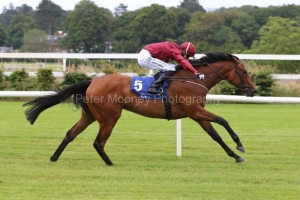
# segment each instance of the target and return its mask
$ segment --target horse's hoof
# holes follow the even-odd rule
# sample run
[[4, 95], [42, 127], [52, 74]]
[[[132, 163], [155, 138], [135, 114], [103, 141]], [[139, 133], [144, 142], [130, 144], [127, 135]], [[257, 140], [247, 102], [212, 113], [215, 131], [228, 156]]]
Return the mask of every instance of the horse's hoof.
[[241, 152], [245, 153], [245, 150], [243, 146], [238, 146], [235, 148]]
[[52, 162], [56, 162], [58, 159], [58, 158], [53, 156], [51, 157], [50, 158], [51, 163]]
[[244, 158], [240, 157], [241, 158], [237, 158], [236, 161], [238, 163], [245, 162], [246, 160]]

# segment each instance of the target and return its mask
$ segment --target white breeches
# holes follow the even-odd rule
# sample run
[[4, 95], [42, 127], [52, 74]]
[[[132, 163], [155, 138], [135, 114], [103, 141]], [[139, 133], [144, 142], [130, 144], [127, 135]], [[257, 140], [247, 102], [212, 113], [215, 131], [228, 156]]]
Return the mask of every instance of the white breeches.
[[176, 68], [176, 65], [172, 63], [167, 63], [163, 61], [152, 57], [152, 56], [148, 50], [144, 49], [142, 49], [139, 54], [138, 57], [138, 62], [141, 67], [150, 69], [154, 70], [165, 71], [176, 71], [175, 66]]

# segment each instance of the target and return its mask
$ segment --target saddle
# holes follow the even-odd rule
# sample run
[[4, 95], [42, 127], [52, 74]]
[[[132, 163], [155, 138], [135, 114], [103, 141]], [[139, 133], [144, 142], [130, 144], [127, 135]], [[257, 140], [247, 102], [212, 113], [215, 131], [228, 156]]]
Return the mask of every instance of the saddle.
[[140, 98], [152, 100], [157, 99], [161, 99], [164, 97], [168, 97], [168, 92], [167, 94], [166, 88], [168, 87], [168, 83], [165, 81], [163, 85], [163, 94], [161, 95], [156, 95], [147, 93], [148, 88], [150, 87], [157, 77], [135, 76], [134, 75], [131, 81], [130, 87], [130, 91], [131, 90], [137, 94]]
[[130, 86], [130, 90], [134, 92], [141, 98], [149, 100], [158, 100], [162, 99], [165, 105], [166, 115], [166, 119], [169, 120], [171, 119], [171, 105], [169, 101], [169, 97], [166, 89], [168, 87], [170, 80], [168, 80], [164, 81], [162, 89], [163, 89], [163, 93], [160, 95], [156, 95], [147, 93], [148, 88], [150, 87], [155, 80], [156, 79], [159, 77], [159, 74], [157, 74], [152, 77], [140, 76], [133, 76], [131, 80]]

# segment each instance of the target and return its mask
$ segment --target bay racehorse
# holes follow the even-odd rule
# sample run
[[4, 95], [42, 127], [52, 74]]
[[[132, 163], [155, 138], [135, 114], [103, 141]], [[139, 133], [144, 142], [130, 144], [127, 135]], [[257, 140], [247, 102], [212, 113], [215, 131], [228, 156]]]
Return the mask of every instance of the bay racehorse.
[[205, 97], [210, 89], [223, 79], [243, 91], [247, 96], [252, 97], [256, 92], [255, 87], [242, 61], [237, 57], [231, 54], [220, 52], [214, 52], [208, 53], [200, 59], [190, 60], [191, 64], [195, 67], [198, 72], [204, 74], [208, 77], [203, 81], [199, 81], [189, 70], [180, 69], [171, 77], [169, 77], [169, 83], [166, 89], [170, 101], [155, 99], [149, 100], [141, 98], [134, 92], [130, 88], [132, 77], [118, 74], [112, 74], [94, 78], [94, 79], [80, 82], [72, 85], [64, 89], [56, 89], [54, 94], [39, 97], [23, 105], [28, 107], [25, 114], [28, 121], [33, 124], [41, 112], [72, 97], [74, 104], [78, 107], [82, 107], [82, 114], [79, 120], [66, 134], [62, 142], [51, 157], [49, 161], [57, 161], [59, 157], [67, 145], [72, 141], [92, 123], [95, 121], [99, 122], [100, 128], [93, 145], [100, 156], [107, 165], [114, 165], [107, 155], [104, 149], [106, 143], [111, 134], [113, 129], [119, 118], [123, 109], [151, 118], [155, 118], [166, 119], [166, 112], [169, 119], [174, 120], [188, 117], [198, 123], [211, 137], [215, 141], [222, 147], [229, 156], [234, 158], [238, 162], [244, 162], [245, 160], [228, 147], [213, 127], [211, 122], [217, 123], [225, 128], [237, 146], [236, 147], [240, 152], [245, 152], [244, 148], [239, 138], [225, 119], [210, 112], [204, 108], [205, 104]]

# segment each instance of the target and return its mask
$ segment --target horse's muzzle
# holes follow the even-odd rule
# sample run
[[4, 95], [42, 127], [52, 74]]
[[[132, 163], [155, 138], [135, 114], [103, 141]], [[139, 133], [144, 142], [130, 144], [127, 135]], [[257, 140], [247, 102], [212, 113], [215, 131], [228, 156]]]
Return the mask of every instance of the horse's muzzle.
[[257, 92], [256, 88], [250, 87], [247, 87], [243, 88], [244, 93], [245, 91], [246, 97], [253, 97]]
[[249, 97], [253, 97], [257, 92], [258, 91], [254, 88], [253, 87], [250, 91], [252, 92], [249, 92]]

